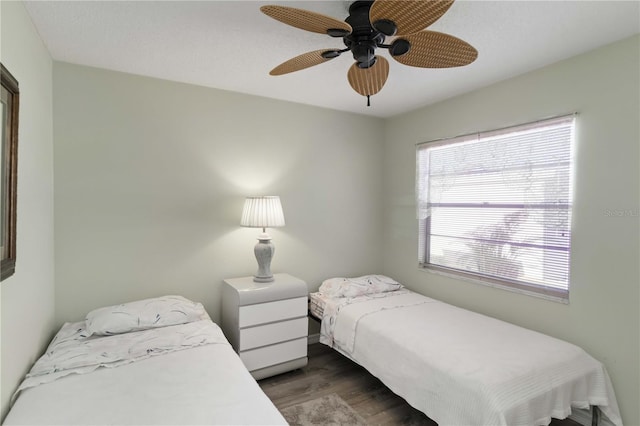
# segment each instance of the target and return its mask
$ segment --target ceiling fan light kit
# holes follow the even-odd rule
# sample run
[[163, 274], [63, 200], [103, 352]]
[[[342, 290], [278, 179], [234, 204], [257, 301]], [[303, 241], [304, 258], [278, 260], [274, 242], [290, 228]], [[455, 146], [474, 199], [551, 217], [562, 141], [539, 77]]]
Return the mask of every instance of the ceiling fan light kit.
[[[336, 38], [342, 38], [346, 48], [342, 49], [329, 48], [309, 52], [290, 59], [271, 70], [270, 75], [280, 75], [301, 70], [333, 59], [348, 51], [352, 53], [355, 62], [348, 71], [347, 76], [350, 85], [358, 94], [367, 97], [367, 106], [370, 106], [370, 96], [377, 94], [385, 85], [389, 72], [389, 62], [384, 58], [376, 54], [376, 49], [387, 49], [391, 57], [401, 64], [424, 68], [443, 68], [464, 66], [474, 62], [479, 52], [465, 41], [450, 35], [424, 29], [439, 19], [453, 4], [454, 0], [376, 0], [374, 1], [354, 1], [349, 8], [349, 16], [343, 21], [311, 11], [283, 6], [273, 5], [262, 6], [261, 11], [272, 18], [296, 28], [327, 35]], [[385, 44], [386, 37], [396, 36], [391, 44]]]

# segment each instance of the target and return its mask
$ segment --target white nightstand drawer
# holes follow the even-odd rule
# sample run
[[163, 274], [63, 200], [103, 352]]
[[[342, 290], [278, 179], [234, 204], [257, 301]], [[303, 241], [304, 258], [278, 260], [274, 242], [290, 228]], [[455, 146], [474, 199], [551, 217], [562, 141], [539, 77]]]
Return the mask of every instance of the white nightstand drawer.
[[244, 306], [240, 306], [239, 311], [239, 327], [241, 328], [289, 319], [299, 317], [306, 317], [307, 313], [307, 297], [299, 297], [297, 298], [282, 300], [259, 304]]
[[249, 371], [251, 371], [273, 365], [285, 362], [290, 360], [307, 356], [307, 337], [302, 338], [256, 349], [240, 352], [240, 357]]
[[306, 317], [264, 325], [246, 328], [240, 330], [240, 345], [239, 350], [242, 351], [302, 337], [306, 337], [308, 333], [308, 319]]

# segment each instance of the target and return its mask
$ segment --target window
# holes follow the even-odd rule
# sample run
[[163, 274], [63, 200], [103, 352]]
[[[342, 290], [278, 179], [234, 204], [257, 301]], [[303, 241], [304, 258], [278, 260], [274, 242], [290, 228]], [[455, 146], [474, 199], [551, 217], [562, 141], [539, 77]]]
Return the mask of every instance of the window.
[[556, 300], [568, 301], [572, 195], [571, 186], [574, 119], [571, 115], [509, 128], [420, 144], [417, 148], [417, 165], [416, 188], [419, 225], [419, 262], [422, 267], [436, 271], [452, 273], [493, 285], [527, 293], [541, 294]]

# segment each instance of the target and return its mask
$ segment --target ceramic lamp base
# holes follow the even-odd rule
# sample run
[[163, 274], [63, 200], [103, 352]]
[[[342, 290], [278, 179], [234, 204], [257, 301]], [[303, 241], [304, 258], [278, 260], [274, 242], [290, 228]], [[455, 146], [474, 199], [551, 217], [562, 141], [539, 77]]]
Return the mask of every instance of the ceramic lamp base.
[[271, 237], [265, 233], [262, 233], [258, 238], [258, 243], [254, 246], [254, 251], [258, 264], [258, 270], [253, 279], [254, 282], [260, 282], [264, 283], [273, 281], [274, 279], [270, 269], [271, 260], [275, 251], [275, 247], [271, 241]]

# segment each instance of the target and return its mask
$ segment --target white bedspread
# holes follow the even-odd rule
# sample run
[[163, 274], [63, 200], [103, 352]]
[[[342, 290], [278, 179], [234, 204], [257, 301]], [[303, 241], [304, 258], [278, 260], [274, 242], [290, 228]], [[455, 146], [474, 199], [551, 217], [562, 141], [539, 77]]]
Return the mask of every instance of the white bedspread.
[[576, 346], [549, 336], [449, 305], [411, 292], [394, 292], [375, 298], [333, 299], [326, 304], [321, 331], [321, 342], [334, 347], [366, 368], [412, 405], [426, 414], [440, 425], [528, 425], [533, 426], [547, 424], [554, 418], [566, 418], [571, 412], [571, 407], [585, 408], [597, 404], [615, 425], [622, 424], [611, 382], [603, 365]]
[[85, 425], [90, 424], [132, 425], [259, 424], [286, 424], [285, 420], [253, 379], [216, 324], [207, 319], [191, 323], [105, 337], [83, 337], [82, 323], [66, 324], [20, 387], [21, 391], [3, 424]]
[[100, 367], [115, 367], [153, 356], [208, 344], [229, 344], [223, 334], [219, 332], [219, 327], [207, 319], [184, 324], [108, 336], [87, 336], [84, 322], [66, 323], [56, 335], [43, 355], [36, 362], [18, 389], [19, 391], [42, 384], [51, 382], [67, 375], [88, 373]]

